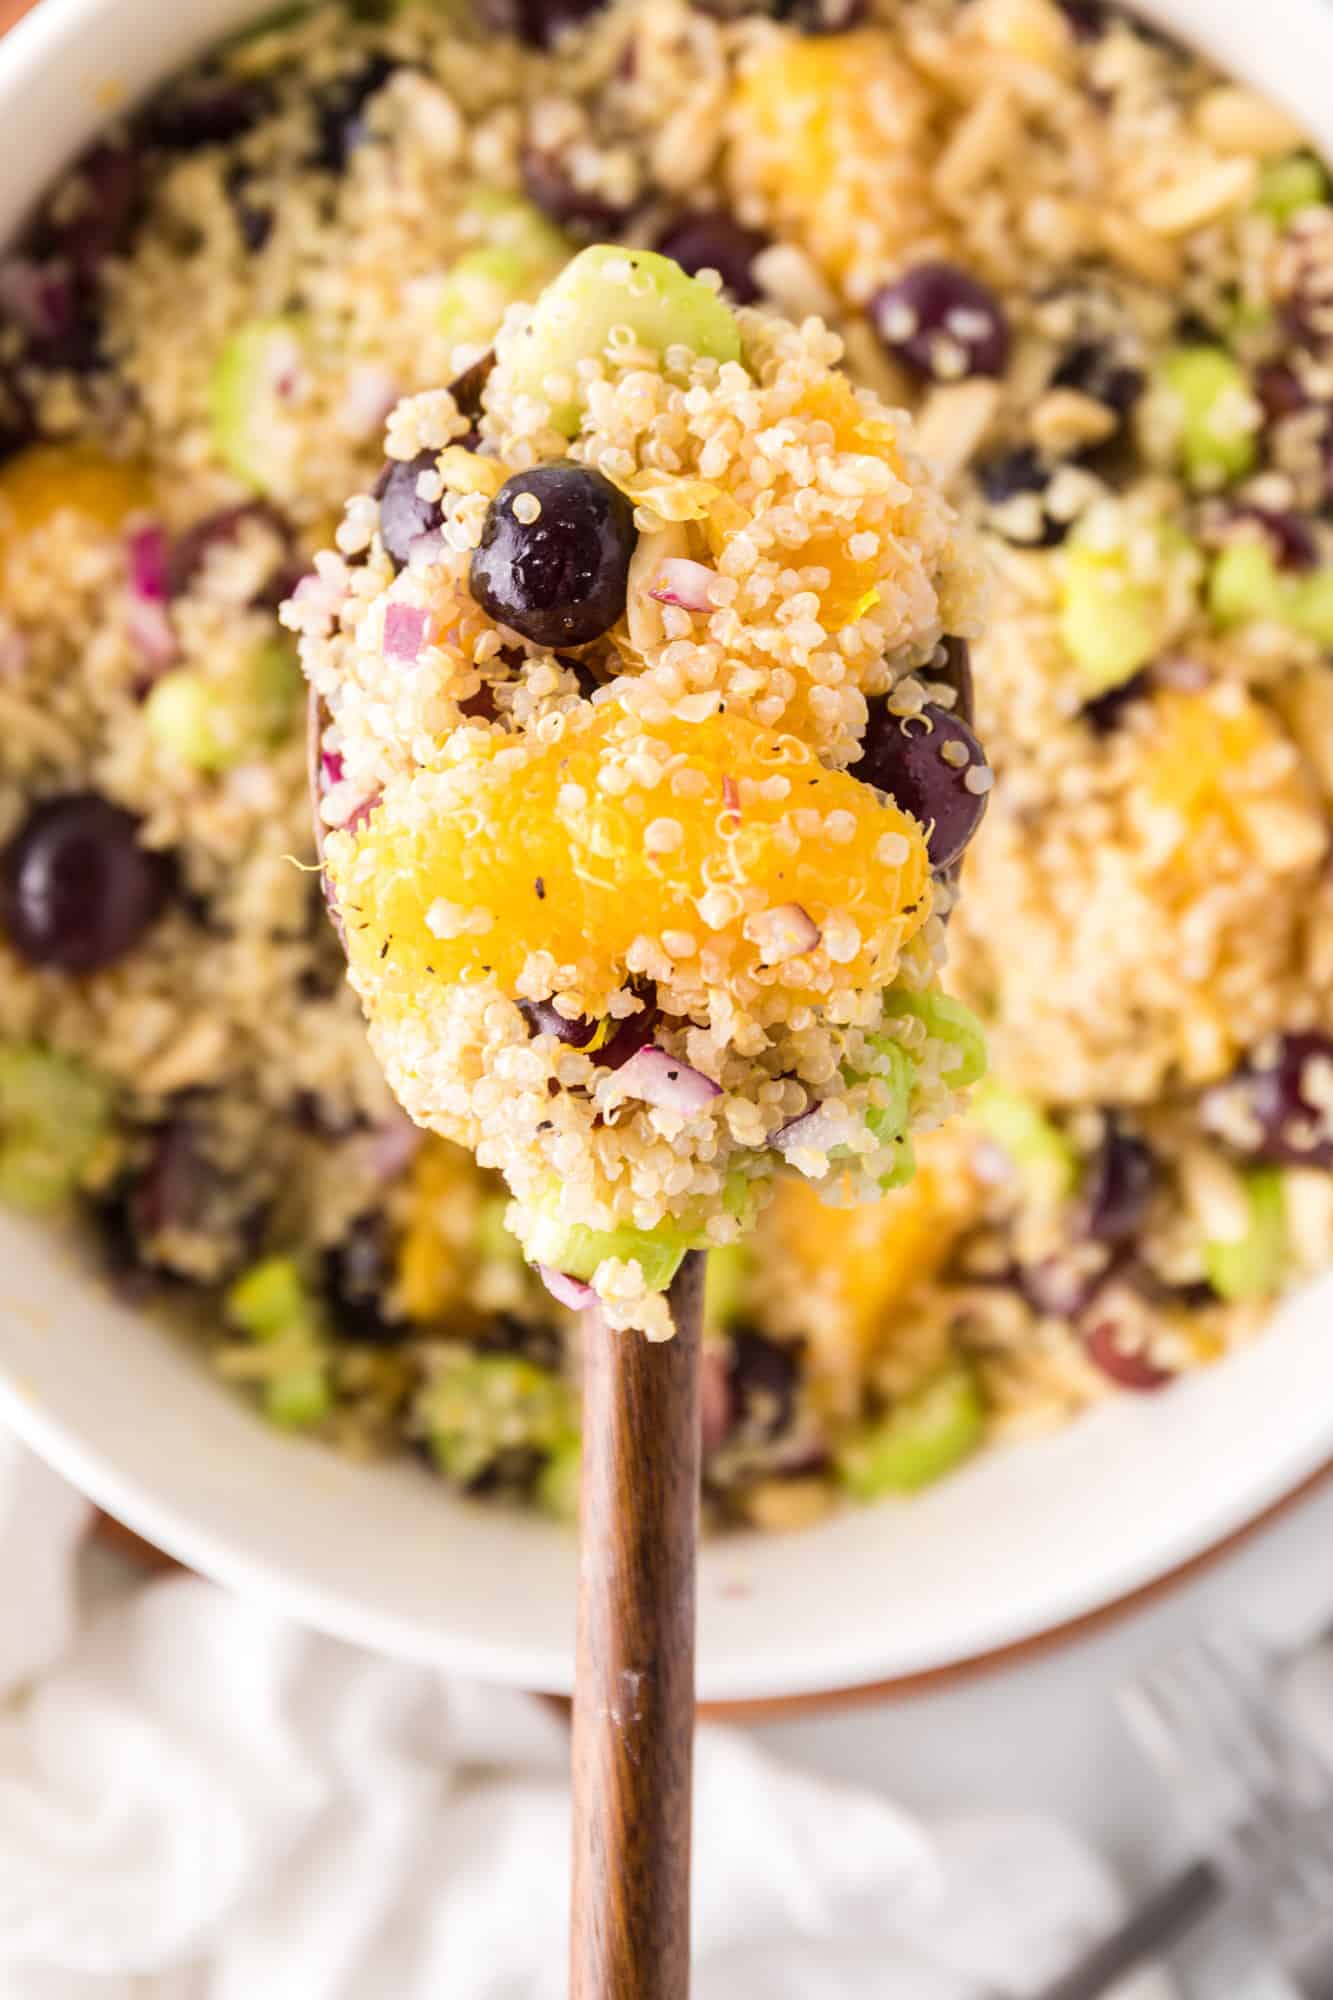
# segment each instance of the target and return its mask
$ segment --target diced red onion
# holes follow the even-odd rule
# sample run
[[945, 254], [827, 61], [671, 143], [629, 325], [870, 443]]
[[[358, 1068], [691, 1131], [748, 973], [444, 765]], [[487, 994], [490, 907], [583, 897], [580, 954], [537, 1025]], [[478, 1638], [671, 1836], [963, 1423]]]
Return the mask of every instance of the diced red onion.
[[270, 341], [266, 355], [268, 382], [275, 397], [280, 401], [287, 401], [294, 395], [303, 374], [304, 354], [300, 341], [293, 335], [279, 334]]
[[813, 950], [820, 942], [822, 933], [802, 905], [793, 902], [771, 908], [750, 919], [747, 930], [757, 944], [762, 962], [767, 965], [775, 965]]
[[711, 586], [717, 581], [717, 571], [692, 559], [680, 557], [667, 557], [658, 564], [656, 582], [650, 593], [655, 601], [680, 607], [692, 612], [705, 612], [713, 608], [710, 593]]
[[349, 432], [360, 439], [378, 433], [398, 399], [397, 383], [384, 369], [368, 365], [354, 367], [348, 376], [340, 411]]
[[581, 1311], [595, 1304], [598, 1296], [591, 1286], [540, 1262], [535, 1267], [548, 1292], [559, 1302], [576, 1311]]
[[12, 258], [0, 263], [0, 307], [30, 335], [40, 339], [56, 338], [67, 330], [73, 318], [73, 293], [68, 277], [51, 268], [23, 258]]
[[127, 620], [130, 638], [136, 649], [148, 666], [154, 669], [162, 669], [170, 666], [178, 656], [177, 639], [164, 603], [134, 596], [131, 600]]
[[409, 541], [407, 549], [409, 565], [418, 568], [440, 561], [445, 553], [444, 537], [438, 530], [432, 530], [414, 537]]
[[432, 616], [425, 608], [398, 602], [390, 602], [385, 611], [383, 644], [386, 657], [404, 663], [415, 663], [423, 647]]
[[847, 1139], [846, 1120], [834, 1116], [821, 1105], [816, 1104], [783, 1126], [774, 1134], [771, 1142], [774, 1148], [785, 1155], [803, 1148], [826, 1153]]
[[344, 770], [344, 760], [341, 754], [335, 751], [321, 750], [320, 775], [322, 789], [327, 790], [341, 782]]
[[27, 662], [29, 648], [25, 635], [15, 632], [0, 637], [0, 679], [12, 678], [20, 674]]
[[687, 1116], [704, 1108], [721, 1093], [720, 1086], [691, 1066], [654, 1045], [639, 1050], [619, 1070], [618, 1094], [637, 1098], [656, 1107]]
[[380, 802], [382, 795], [378, 791], [368, 798], [358, 803], [342, 823], [342, 829], [350, 833], [355, 833], [366, 823]]
[[167, 600], [169, 563], [167, 535], [160, 523], [146, 523], [131, 532], [128, 541], [129, 583], [134, 595], [142, 601], [160, 604]]
[[403, 1113], [389, 1118], [372, 1132], [369, 1161], [371, 1171], [386, 1182], [394, 1180], [413, 1160], [423, 1140], [423, 1132]]
[[725, 810], [740, 818], [740, 801], [738, 787], [735, 778], [725, 774], [722, 780], [722, 796]]

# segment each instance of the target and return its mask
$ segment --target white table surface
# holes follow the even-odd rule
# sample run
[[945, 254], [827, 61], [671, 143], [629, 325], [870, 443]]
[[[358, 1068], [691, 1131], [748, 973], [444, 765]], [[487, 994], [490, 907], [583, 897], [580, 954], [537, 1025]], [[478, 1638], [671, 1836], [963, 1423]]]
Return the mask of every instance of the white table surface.
[[1333, 1624], [1333, 1487], [1332, 1483], [1202, 1575], [1138, 1613], [1032, 1660], [947, 1689], [828, 1717], [762, 1726], [761, 1735], [791, 1756], [847, 1778], [878, 1783], [907, 1805], [926, 1811], [992, 1806], [1044, 1809], [1070, 1820], [1102, 1849], [1132, 1885], [1149, 1881], [1182, 1850], [1168, 1804], [1118, 1723], [1113, 1695], [1120, 1682], [1218, 1617], [1243, 1618], [1275, 1641], [1297, 1642]]

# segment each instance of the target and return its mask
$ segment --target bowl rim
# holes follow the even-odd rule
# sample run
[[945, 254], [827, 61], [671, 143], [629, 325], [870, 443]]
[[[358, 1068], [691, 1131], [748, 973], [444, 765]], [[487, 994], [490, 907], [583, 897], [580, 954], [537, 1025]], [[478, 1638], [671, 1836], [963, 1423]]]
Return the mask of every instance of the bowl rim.
[[[920, 1691], [1017, 1660], [1080, 1635], [1172, 1588], [1301, 1499], [1333, 1471], [1326, 1438], [1315, 1449], [1308, 1438], [1303, 1449], [1271, 1463], [1203, 1520], [1154, 1542], [1140, 1563], [1126, 1563], [1101, 1597], [1068, 1586], [1039, 1630], [1014, 1619], [1012, 1634], [936, 1665], [882, 1680], [858, 1676], [820, 1687], [796, 1674], [796, 1694], [757, 1694], [709, 1703], [715, 1712], [761, 1717]], [[422, 1620], [413, 1621], [294, 1575], [288, 1563], [238, 1543], [138, 1484], [74, 1427], [27, 1396], [21, 1379], [0, 1370], [0, 1415], [43, 1457], [129, 1529], [228, 1586], [329, 1632], [406, 1658], [442, 1660], [439, 1637], [429, 1646]], [[1295, 59], [1323, 47], [1333, 54], [1333, 12], [1320, 0], [1283, 0], [1280, 33], [1255, 40], [1251, 18], [1230, 0], [1145, 0], [1133, 9], [1206, 54], [1225, 72], [1286, 104], [1325, 152], [1333, 156], [1333, 107], [1320, 87], [1323, 65]], [[0, 101], [52, 62], [67, 60], [88, 24], [113, 11], [118, 0], [0, 0]], [[447, 1645], [451, 1670], [543, 1688], [558, 1687], [563, 1676], [531, 1657], [524, 1672], [516, 1659], [501, 1667], [493, 1649], [453, 1636]]]

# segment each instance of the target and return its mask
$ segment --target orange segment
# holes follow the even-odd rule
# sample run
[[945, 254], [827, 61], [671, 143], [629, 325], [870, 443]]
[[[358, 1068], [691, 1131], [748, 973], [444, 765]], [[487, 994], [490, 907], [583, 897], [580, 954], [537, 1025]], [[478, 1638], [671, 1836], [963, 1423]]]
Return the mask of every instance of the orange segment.
[[[913, 820], [848, 774], [825, 770], [805, 744], [724, 713], [693, 723], [677, 718], [649, 725], [618, 703], [603, 703], [568, 718], [559, 740], [458, 737], [457, 762], [392, 791], [361, 832], [331, 839], [329, 858], [355, 976], [364, 996], [395, 996], [405, 1009], [428, 1008], [431, 983], [471, 981], [491, 974], [512, 994], [529, 953], [540, 951], [576, 971], [576, 989], [597, 1012], [622, 985], [631, 946], [648, 937], [678, 957], [681, 936], [709, 963], [709, 985], [749, 977], [771, 992], [810, 998], [833, 986], [879, 987], [892, 978], [900, 951], [930, 911], [928, 868], [922, 832]], [[822, 932], [819, 945], [786, 958], [774, 950], [764, 912], [798, 904]]]
[[1326, 844], [1326, 833], [1312, 779], [1296, 756], [1275, 716], [1238, 684], [1220, 684], [1200, 692], [1163, 691], [1154, 699], [1155, 722], [1142, 767], [1142, 801], [1149, 818], [1149, 852], [1195, 880], [1214, 867], [1220, 842], [1249, 851], [1268, 863], [1300, 866], [1318, 859]]
[[732, 106], [730, 172], [735, 187], [751, 199], [757, 190], [774, 221], [811, 251], [835, 278], [892, 262], [935, 224], [929, 173], [930, 98], [895, 49], [891, 35], [869, 28], [851, 34], [774, 39], [743, 74]]
[[70, 512], [112, 534], [120, 531], [129, 515], [151, 508], [154, 498], [148, 477], [140, 467], [109, 459], [87, 448], [40, 445], [18, 454], [0, 470], [0, 566], [23, 559], [24, 543], [42, 533], [62, 512]]

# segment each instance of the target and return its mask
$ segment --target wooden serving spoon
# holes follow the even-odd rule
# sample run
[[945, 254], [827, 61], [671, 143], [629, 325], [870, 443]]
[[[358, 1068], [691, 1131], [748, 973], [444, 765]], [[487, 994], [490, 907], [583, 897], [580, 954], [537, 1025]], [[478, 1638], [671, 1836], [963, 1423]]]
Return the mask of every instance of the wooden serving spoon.
[[[688, 1253], [667, 1296], [675, 1335], [663, 1343], [608, 1329], [596, 1308], [583, 1313], [583, 1412], [572, 1768], [573, 1792], [570, 2000], [685, 2000], [689, 1984], [692, 1745], [694, 1723], [695, 1569], [700, 1487], [700, 1357], [706, 1257]], [[318, 811], [326, 710], [313, 691], [309, 700], [308, 747], [317, 854], [323, 862], [324, 826]]]

